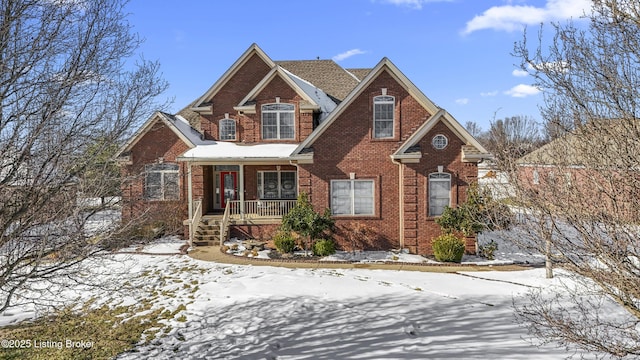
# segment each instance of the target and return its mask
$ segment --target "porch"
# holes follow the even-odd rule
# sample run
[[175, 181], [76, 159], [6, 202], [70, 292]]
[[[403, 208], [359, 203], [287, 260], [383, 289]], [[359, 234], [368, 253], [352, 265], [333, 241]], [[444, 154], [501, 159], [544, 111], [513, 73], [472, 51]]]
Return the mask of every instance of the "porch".
[[202, 202], [198, 200], [194, 201], [193, 208], [195, 209], [193, 217], [188, 221], [189, 229], [189, 239], [191, 244], [200, 245], [210, 245], [221, 244], [224, 239], [226, 239], [229, 232], [229, 226], [238, 225], [279, 224], [283, 216], [287, 214], [296, 204], [296, 200], [251, 200], [247, 201], [233, 200], [228, 200], [224, 213], [216, 215], [202, 213]]

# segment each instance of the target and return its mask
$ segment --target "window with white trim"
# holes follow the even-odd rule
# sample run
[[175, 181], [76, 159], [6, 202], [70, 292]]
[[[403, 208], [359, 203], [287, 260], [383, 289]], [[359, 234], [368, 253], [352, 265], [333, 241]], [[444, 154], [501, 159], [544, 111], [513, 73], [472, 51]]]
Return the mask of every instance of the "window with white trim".
[[294, 171], [258, 171], [258, 197], [261, 199], [296, 199], [297, 195], [296, 172]]
[[236, 120], [226, 118], [219, 121], [219, 140], [236, 140]]
[[374, 206], [374, 180], [331, 180], [331, 211], [333, 215], [375, 215]]
[[447, 173], [433, 173], [429, 175], [429, 216], [441, 216], [446, 207], [450, 205], [451, 197], [451, 175]]
[[179, 165], [168, 163], [160, 163], [158, 164], [149, 164], [145, 165], [145, 177], [144, 198], [147, 200], [179, 200]]
[[447, 147], [448, 143], [448, 139], [445, 135], [439, 134], [435, 136], [434, 136], [432, 140], [432, 145], [435, 149], [440, 150], [441, 150]]
[[262, 106], [261, 117], [262, 115], [262, 139], [295, 139], [295, 115], [294, 110], [295, 108], [293, 104], [279, 103], [267, 104]]
[[392, 96], [383, 95], [374, 97], [373, 102], [374, 105], [373, 138], [393, 138], [394, 134], [394, 118], [395, 98]]

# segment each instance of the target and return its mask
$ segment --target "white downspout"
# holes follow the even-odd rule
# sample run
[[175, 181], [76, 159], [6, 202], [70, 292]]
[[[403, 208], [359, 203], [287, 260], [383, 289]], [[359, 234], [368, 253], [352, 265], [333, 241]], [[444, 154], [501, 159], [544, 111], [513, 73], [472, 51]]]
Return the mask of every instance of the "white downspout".
[[399, 199], [399, 237], [400, 249], [404, 249], [405, 245], [404, 230], [404, 179], [403, 163], [399, 162], [392, 158], [392, 162], [400, 167], [397, 168], [399, 169], [398, 173], [399, 179], [398, 193]]
[[192, 241], [194, 232], [193, 215], [193, 201], [192, 196], [193, 198], [192, 185], [192, 171], [191, 162], [187, 162], [187, 174], [188, 196], [188, 214], [189, 236], [189, 245], [193, 247]]

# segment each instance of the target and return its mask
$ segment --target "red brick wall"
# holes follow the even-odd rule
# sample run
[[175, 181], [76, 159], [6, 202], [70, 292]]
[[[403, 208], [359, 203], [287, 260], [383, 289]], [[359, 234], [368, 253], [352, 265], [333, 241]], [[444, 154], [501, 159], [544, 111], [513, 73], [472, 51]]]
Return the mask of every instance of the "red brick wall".
[[213, 114], [202, 116], [201, 126], [206, 138], [219, 140], [219, 121], [225, 118], [225, 114], [229, 114], [229, 118], [236, 120], [236, 141], [250, 143], [263, 142], [261, 131], [261, 105], [277, 102], [275, 97], [280, 97], [280, 103], [290, 103], [295, 105], [296, 126], [295, 130], [296, 136], [294, 140], [265, 140], [267, 141], [296, 143], [302, 141], [313, 131], [313, 114], [308, 112], [300, 112], [300, 102], [302, 98], [281, 78], [277, 75], [256, 97], [255, 114], [239, 114], [234, 108], [264, 77], [271, 69], [256, 55], [248, 60], [228, 81], [216, 95], [213, 100]]
[[[174, 132], [164, 125], [161, 121], [157, 121], [152, 127], [133, 147], [131, 153], [132, 164], [121, 166], [121, 174], [125, 180], [122, 184], [122, 212], [123, 222], [140, 219], [146, 221], [171, 217], [171, 222], [180, 223], [188, 217], [187, 208], [187, 187], [188, 177], [187, 179], [186, 163], [176, 162], [176, 157], [187, 150], [188, 146], [176, 136]], [[144, 165], [158, 162], [160, 157], [164, 163], [179, 163], [180, 179], [180, 201], [148, 201], [144, 199]], [[201, 170], [197, 167], [193, 167], [193, 183], [197, 184], [202, 175]]]
[[[431, 239], [439, 234], [439, 226], [428, 215], [427, 177], [430, 172], [437, 172], [437, 165], [444, 166], [445, 171], [452, 174], [452, 205], [465, 200], [466, 185], [477, 173], [475, 164], [462, 164], [461, 159], [461, 147], [464, 143], [442, 123], [437, 124], [420, 143], [423, 154], [420, 164], [405, 164], [404, 179], [400, 182], [398, 165], [391, 162], [390, 155], [431, 115], [388, 74], [384, 71], [340, 116], [314, 143], [314, 164], [302, 164], [299, 168], [299, 190], [309, 193], [312, 202], [318, 212], [330, 206], [330, 179], [349, 179], [349, 173], [355, 173], [355, 179], [375, 179], [375, 215], [368, 217], [335, 217], [338, 228], [337, 240], [344, 249], [350, 247], [348, 233], [355, 223], [372, 233], [371, 240], [365, 247], [374, 248], [381, 247], [396, 248], [400, 246], [400, 231], [399, 186], [403, 186], [404, 196], [405, 227], [403, 231], [405, 238], [405, 247], [416, 253], [431, 254]], [[387, 88], [387, 94], [395, 97], [395, 138], [390, 140], [372, 139], [373, 113], [373, 97], [381, 94], [381, 88]], [[450, 141], [445, 149], [438, 151], [431, 146], [431, 139], [436, 134], [444, 134]]]
[[[431, 240], [441, 234], [440, 228], [435, 222], [435, 218], [429, 216], [429, 190], [428, 182], [429, 174], [437, 172], [439, 166], [443, 166], [443, 172], [451, 174], [451, 206], [455, 205], [466, 201], [466, 193], [468, 185], [477, 179], [477, 163], [462, 163], [461, 158], [461, 149], [463, 142], [443, 122], [439, 122], [427, 133], [419, 143], [422, 153], [422, 158], [419, 164], [405, 164], [404, 194], [405, 198], [405, 245], [412, 251], [421, 254], [432, 254]], [[431, 143], [433, 137], [439, 134], [445, 135], [448, 139], [448, 146], [441, 150], [436, 150]]]
[[242, 139], [244, 135], [244, 119], [232, 108], [239, 105], [239, 103], [271, 69], [257, 54], [248, 59], [246, 63], [237, 70], [236, 72], [218, 92], [213, 100], [213, 115], [202, 116], [201, 125], [202, 129], [207, 139], [218, 139], [219, 134], [218, 129], [218, 124], [219, 120], [224, 118], [224, 114], [228, 113], [232, 119], [238, 120], [236, 127], [238, 139]]

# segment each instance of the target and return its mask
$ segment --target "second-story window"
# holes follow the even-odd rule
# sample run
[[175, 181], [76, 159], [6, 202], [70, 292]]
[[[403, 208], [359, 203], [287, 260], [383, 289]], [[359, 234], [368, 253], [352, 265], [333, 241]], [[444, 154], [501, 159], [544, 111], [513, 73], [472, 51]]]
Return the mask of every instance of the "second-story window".
[[223, 119], [219, 121], [219, 140], [236, 140], [236, 124], [235, 120], [226, 118], [228, 119]]
[[374, 97], [373, 103], [374, 105], [374, 112], [373, 110], [374, 117], [373, 126], [374, 124], [373, 135], [374, 138], [393, 138], [394, 134], [394, 114], [395, 100], [393, 96], [382, 95]]
[[295, 115], [294, 110], [295, 108], [293, 104], [283, 104], [278, 103], [274, 104], [267, 104], [262, 106], [262, 135], [263, 139], [295, 139]]

